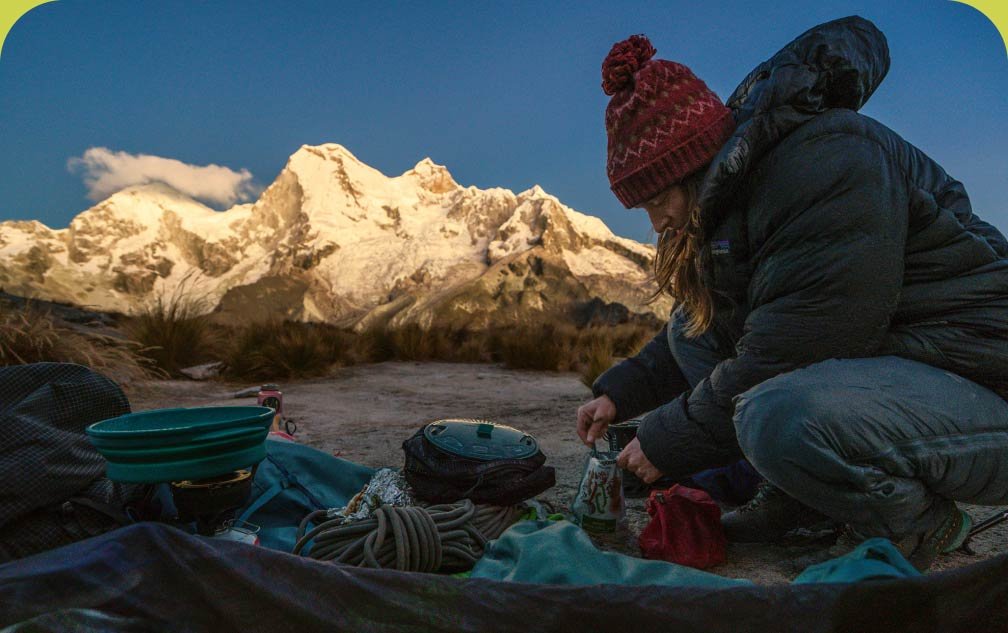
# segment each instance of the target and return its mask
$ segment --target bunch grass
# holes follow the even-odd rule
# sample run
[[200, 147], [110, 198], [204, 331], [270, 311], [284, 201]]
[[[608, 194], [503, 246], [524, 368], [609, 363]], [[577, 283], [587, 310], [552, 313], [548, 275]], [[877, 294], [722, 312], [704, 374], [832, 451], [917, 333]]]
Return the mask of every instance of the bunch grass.
[[47, 362], [73, 363], [89, 367], [123, 386], [131, 386], [153, 378], [165, 376], [145, 354], [143, 346], [138, 342], [70, 325], [57, 319], [49, 311], [36, 307], [30, 300], [19, 307], [0, 302], [0, 365], [11, 365]]
[[178, 375], [181, 369], [211, 360], [219, 354], [218, 337], [213, 332], [206, 301], [195, 294], [192, 282], [194, 278], [190, 276], [182, 280], [170, 295], [163, 292], [156, 295], [153, 300], [142, 307], [126, 324], [125, 328], [130, 338], [140, 343], [143, 347], [142, 353], [161, 369], [172, 375]]

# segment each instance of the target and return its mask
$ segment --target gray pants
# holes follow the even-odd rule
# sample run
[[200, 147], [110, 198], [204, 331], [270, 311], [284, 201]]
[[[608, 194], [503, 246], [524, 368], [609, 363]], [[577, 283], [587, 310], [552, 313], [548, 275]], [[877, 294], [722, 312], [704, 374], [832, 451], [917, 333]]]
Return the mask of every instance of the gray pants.
[[[931, 529], [938, 522], [944, 499], [984, 505], [1008, 505], [1008, 403], [992, 391], [956, 374], [892, 355], [873, 358], [828, 360], [769, 379], [737, 397], [734, 419], [738, 441], [743, 453], [763, 476], [791, 496], [866, 535], [894, 538]], [[711, 333], [690, 340], [681, 335], [679, 327], [669, 327], [669, 344], [678, 365], [692, 386], [710, 374], [721, 357]]]

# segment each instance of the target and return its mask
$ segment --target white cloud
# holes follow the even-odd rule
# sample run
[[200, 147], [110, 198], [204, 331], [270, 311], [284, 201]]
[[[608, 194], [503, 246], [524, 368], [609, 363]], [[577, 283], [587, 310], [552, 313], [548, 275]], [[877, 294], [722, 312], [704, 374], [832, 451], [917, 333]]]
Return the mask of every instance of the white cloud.
[[102, 147], [93, 147], [86, 150], [82, 156], [70, 158], [67, 165], [71, 172], [82, 174], [90, 199], [99, 201], [126, 187], [154, 182], [164, 183], [189, 196], [216, 205], [229, 206], [241, 201], [247, 201], [261, 190], [252, 181], [252, 175], [246, 168], [239, 171], [213, 164], [203, 166], [191, 165], [174, 159], [142, 154], [131, 154]]

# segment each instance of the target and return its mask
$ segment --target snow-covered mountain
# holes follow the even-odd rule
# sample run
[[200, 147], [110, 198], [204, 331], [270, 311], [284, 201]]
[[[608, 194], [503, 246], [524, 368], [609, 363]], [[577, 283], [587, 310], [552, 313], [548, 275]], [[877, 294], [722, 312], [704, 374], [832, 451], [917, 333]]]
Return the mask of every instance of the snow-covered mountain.
[[67, 229], [53, 230], [36, 221], [0, 222], [0, 286], [10, 293], [128, 313], [162, 293], [169, 295], [180, 286], [204, 299], [206, 307], [239, 319], [268, 314], [361, 327], [376, 321], [479, 327], [523, 321], [538, 315], [568, 315], [612, 304], [624, 305], [631, 313], [667, 316], [669, 302], [645, 303], [653, 287], [648, 277], [655, 248], [614, 235], [599, 219], [572, 210], [537, 186], [518, 194], [502, 188], [482, 189], [457, 185], [447, 169], [426, 158], [399, 177], [388, 177], [363, 163], [341, 145], [302, 146], [257, 201], [217, 212], [163, 184], [151, 184], [124, 189], [75, 217]]

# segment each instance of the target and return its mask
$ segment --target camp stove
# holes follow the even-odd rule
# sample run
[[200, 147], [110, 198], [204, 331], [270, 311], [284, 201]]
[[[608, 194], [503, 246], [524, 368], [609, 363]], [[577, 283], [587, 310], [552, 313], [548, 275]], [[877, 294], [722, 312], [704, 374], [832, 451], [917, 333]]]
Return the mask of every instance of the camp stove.
[[257, 544], [259, 539], [256, 535], [258, 528], [249, 524], [235, 525], [235, 513], [247, 504], [250, 497], [253, 472], [249, 470], [238, 470], [227, 474], [206, 479], [177, 481], [170, 484], [171, 495], [178, 514], [178, 520], [184, 523], [195, 523], [197, 534]]
[[112, 482], [154, 484], [151, 490], [167, 520], [190, 526], [201, 535], [256, 544], [258, 528], [243, 523], [234, 516], [248, 504], [257, 465], [266, 458], [266, 441], [270, 425], [278, 411], [270, 407], [227, 406], [159, 409], [131, 413], [92, 424], [87, 429], [88, 438], [106, 460], [106, 475]]

